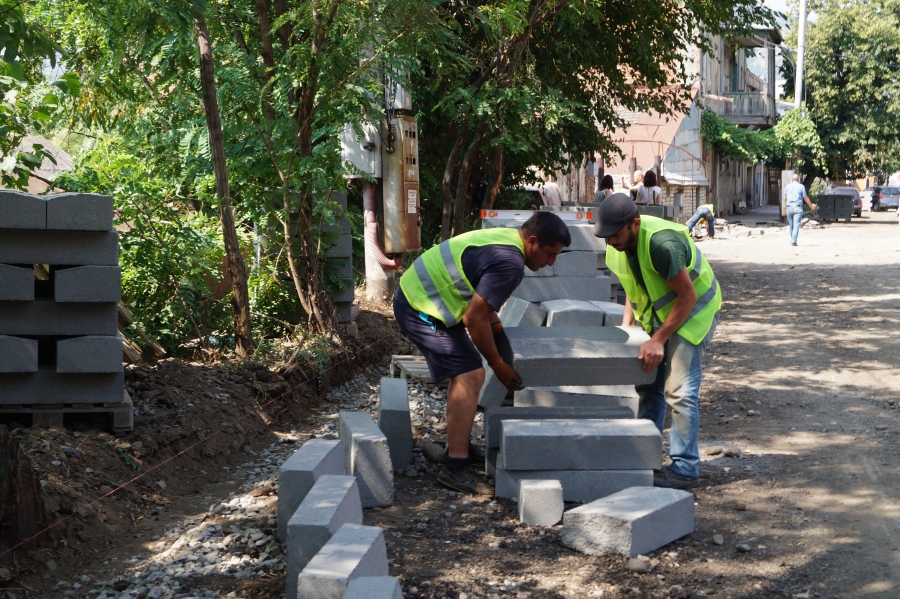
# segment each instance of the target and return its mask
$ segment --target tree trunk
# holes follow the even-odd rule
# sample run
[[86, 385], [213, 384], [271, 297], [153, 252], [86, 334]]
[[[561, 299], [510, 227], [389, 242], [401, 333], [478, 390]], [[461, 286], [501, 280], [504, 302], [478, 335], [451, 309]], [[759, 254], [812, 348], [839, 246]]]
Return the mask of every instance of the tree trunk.
[[198, 42], [202, 95], [208, 131], [210, 149], [214, 171], [216, 192], [218, 200], [228, 267], [232, 285], [232, 301], [234, 312], [234, 329], [236, 353], [240, 358], [252, 355], [254, 351], [251, 326], [247, 275], [236, 233], [231, 203], [223, 135], [215, 87], [212, 49], [208, 31], [204, 17], [197, 12], [194, 16], [194, 24]]
[[478, 129], [460, 167], [457, 184], [452, 230], [451, 237], [463, 233], [464, 221], [470, 210], [468, 187], [471, 174], [476, 158], [479, 154], [487, 127], [487, 123], [483, 123]]
[[454, 195], [453, 182], [454, 175], [457, 171], [458, 165], [459, 154], [466, 139], [468, 131], [468, 121], [467, 116], [463, 115], [464, 120], [457, 134], [456, 140], [447, 161], [442, 181], [442, 191], [443, 209], [441, 233], [441, 241], [445, 241], [450, 237]]
[[504, 171], [504, 144], [497, 144], [491, 148], [489, 162], [489, 169], [487, 183], [488, 186], [482, 204], [481, 209], [488, 210], [493, 208], [501, 184]]
[[256, 0], [256, 9], [260, 24], [263, 66], [264, 66], [263, 79], [264, 88], [263, 95], [264, 96], [263, 107], [267, 120], [274, 121], [275, 115], [269, 97], [271, 91], [269, 87], [271, 79], [271, 71], [274, 67], [274, 54], [271, 33], [271, 27], [266, 0]]
[[[46, 528], [47, 524], [39, 480], [35, 476], [28, 456], [20, 451], [19, 443], [9, 435], [6, 425], [0, 425], [0, 537], [14, 546], [36, 535]], [[37, 537], [24, 544], [22, 548], [33, 549], [39, 545], [43, 537]]]

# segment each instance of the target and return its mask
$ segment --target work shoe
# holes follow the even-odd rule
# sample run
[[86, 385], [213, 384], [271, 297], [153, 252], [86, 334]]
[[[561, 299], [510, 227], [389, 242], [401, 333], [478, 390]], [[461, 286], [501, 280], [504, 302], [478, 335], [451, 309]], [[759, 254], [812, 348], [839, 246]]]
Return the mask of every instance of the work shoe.
[[[474, 463], [484, 462], [485, 458], [485, 453], [477, 446], [473, 443], [470, 442], [468, 450], [470, 462], [476, 462]], [[443, 457], [439, 462], [445, 462], [448, 455], [448, 448], [444, 447]]]
[[665, 468], [658, 474], [654, 473], [654, 487], [669, 488], [684, 490], [698, 487], [700, 483], [699, 477], [689, 477], [674, 472], [669, 468]]
[[455, 470], [451, 470], [444, 465], [437, 477], [438, 482], [445, 486], [460, 492], [468, 494], [480, 495], [490, 497], [494, 497], [494, 489], [484, 482], [475, 477], [475, 475], [466, 468], [462, 468]]

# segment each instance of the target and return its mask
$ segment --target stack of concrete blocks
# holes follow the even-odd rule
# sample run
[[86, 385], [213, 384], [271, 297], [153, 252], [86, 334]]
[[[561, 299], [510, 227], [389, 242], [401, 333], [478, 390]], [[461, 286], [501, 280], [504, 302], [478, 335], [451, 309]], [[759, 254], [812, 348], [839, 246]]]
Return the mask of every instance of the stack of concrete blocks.
[[118, 235], [113, 226], [113, 198], [104, 195], [70, 193], [42, 196], [0, 190], [0, 407], [4, 412], [22, 410], [33, 414], [34, 424], [62, 424], [63, 413], [91, 410], [112, 413], [114, 431], [132, 430], [133, 414], [130, 399], [125, 395], [122, 362], [122, 340], [118, 333], [118, 303], [121, 298], [121, 271], [118, 264]]
[[396, 599], [400, 583], [388, 576], [388, 565], [384, 537], [381, 528], [363, 526], [362, 502], [360, 492], [360, 482], [357, 477], [346, 475], [343, 443], [335, 440], [312, 439], [303, 444], [281, 467], [279, 485], [278, 536], [286, 545], [286, 599], [298, 599], [355, 597], [359, 586], [354, 580], [365, 577], [371, 584], [372, 593], [365, 596], [375, 599]]
[[344, 454], [345, 466], [348, 474], [356, 477], [359, 483], [359, 491], [363, 508], [392, 506], [394, 489], [393, 468], [387, 438], [373, 421], [367, 412], [356, 412], [340, 411], [339, 416], [339, 432]]
[[329, 233], [338, 233], [333, 241], [334, 245], [329, 250], [326, 256], [334, 270], [338, 273], [345, 284], [341, 289], [332, 295], [339, 323], [349, 323], [357, 318], [359, 311], [359, 304], [354, 301], [354, 293], [352, 259], [352, 240], [350, 222], [346, 215], [347, 211], [347, 195], [342, 193], [333, 193], [331, 198], [341, 206], [343, 213], [334, 225], [325, 225], [324, 230]]

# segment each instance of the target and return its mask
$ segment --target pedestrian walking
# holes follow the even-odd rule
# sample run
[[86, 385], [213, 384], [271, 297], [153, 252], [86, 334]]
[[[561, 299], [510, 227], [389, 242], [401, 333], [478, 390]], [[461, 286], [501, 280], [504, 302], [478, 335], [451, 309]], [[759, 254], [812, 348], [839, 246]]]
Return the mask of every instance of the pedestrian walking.
[[792, 175], [792, 182], [785, 187], [783, 194], [786, 201], [786, 212], [792, 246], [797, 246], [797, 241], [801, 222], [803, 214], [803, 207], [804, 201], [809, 207], [813, 211], [815, 207], [811, 202], [807, 194], [806, 189], [800, 182], [800, 176], [797, 172]]

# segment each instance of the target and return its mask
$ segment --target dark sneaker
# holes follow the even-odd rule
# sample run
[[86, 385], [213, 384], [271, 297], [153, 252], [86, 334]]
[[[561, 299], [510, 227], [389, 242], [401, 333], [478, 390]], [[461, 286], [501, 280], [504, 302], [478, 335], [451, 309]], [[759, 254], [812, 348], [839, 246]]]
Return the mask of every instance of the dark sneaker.
[[689, 477], [673, 472], [669, 468], [665, 468], [658, 474], [654, 473], [654, 487], [671, 488], [683, 490], [699, 487], [700, 482], [698, 477]]
[[486, 483], [479, 480], [466, 468], [464, 468], [453, 471], [444, 466], [436, 479], [445, 486], [460, 492], [468, 494], [480, 495], [490, 497], [494, 497], [494, 489]]

